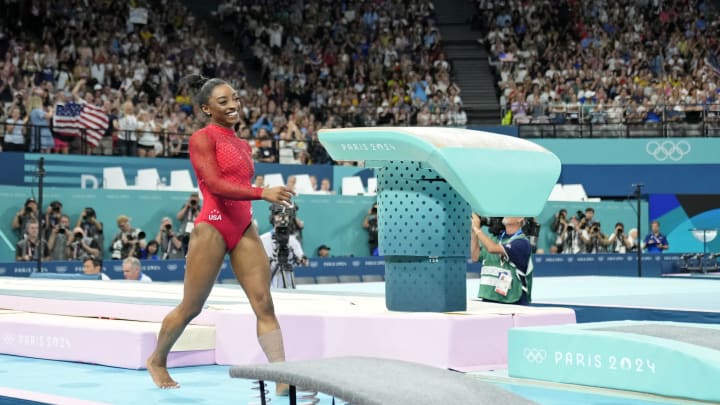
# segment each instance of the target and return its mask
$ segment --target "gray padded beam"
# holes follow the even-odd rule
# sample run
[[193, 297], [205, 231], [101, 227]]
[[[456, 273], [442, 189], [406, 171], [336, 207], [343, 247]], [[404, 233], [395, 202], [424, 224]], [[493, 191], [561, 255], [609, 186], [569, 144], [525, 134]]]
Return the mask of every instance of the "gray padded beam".
[[235, 366], [230, 369], [230, 377], [237, 378], [282, 382], [311, 391], [321, 392], [341, 399], [353, 405], [390, 405], [411, 404], [415, 405], [460, 404], [491, 404], [514, 405], [534, 404], [535, 403], [496, 386], [459, 373], [428, 366], [396, 360], [356, 357], [344, 357], [327, 359], [254, 365]]

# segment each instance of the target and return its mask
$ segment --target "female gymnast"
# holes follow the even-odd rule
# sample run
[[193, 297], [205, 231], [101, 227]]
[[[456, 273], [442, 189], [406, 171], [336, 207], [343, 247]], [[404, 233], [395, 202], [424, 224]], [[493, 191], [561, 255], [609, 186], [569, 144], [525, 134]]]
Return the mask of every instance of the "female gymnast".
[[[184, 284], [184, 294], [181, 303], [163, 319], [156, 350], [147, 360], [147, 368], [155, 384], [162, 388], [179, 388], [179, 384], [170, 377], [167, 368], [168, 353], [188, 323], [200, 313], [220, 271], [225, 255], [229, 253], [233, 272], [246, 294], [257, 319], [257, 333], [259, 344], [270, 362], [284, 361], [284, 346], [270, 291], [270, 274], [269, 263], [257, 231], [251, 222], [251, 200], [262, 199], [272, 203], [289, 205], [294, 192], [283, 186], [268, 188], [256, 188], [251, 186], [254, 170], [250, 147], [246, 141], [235, 136], [234, 125], [240, 121], [238, 96], [232, 87], [220, 78], [207, 79], [193, 74], [181, 79], [195, 92], [195, 101], [210, 119], [210, 123], [192, 135], [189, 142], [189, 156], [205, 201], [191, 233]], [[286, 384], [277, 384], [277, 394], [286, 394]]]

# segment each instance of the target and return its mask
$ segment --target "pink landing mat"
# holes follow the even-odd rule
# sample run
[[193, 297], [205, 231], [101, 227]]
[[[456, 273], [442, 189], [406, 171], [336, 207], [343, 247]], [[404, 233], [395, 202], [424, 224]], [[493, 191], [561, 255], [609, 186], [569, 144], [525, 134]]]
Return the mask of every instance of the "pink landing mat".
[[[387, 311], [383, 295], [310, 292], [301, 290], [273, 292], [273, 300], [283, 332], [288, 360], [298, 360], [357, 355], [403, 360], [457, 370], [477, 370], [504, 367], [507, 362], [507, 332], [514, 327], [576, 323], [574, 311], [563, 308], [537, 308], [468, 301], [468, 311], [451, 313], [411, 313]], [[8, 331], [22, 331], [23, 345], [0, 343], [0, 353], [52, 359], [64, 350], [67, 357], [59, 359], [112, 365], [130, 368], [144, 368], [144, 360], [154, 347], [160, 320], [182, 299], [182, 285], [173, 283], [151, 283], [143, 284], [121, 281], [53, 280], [48, 279], [2, 278], [0, 282], [0, 309], [8, 310], [0, 315], [0, 341]], [[227, 365], [261, 363], [266, 361], [255, 337], [256, 321], [245, 295], [238, 286], [216, 285], [202, 314], [192, 323], [202, 330], [194, 336], [183, 336], [182, 343], [172, 355], [172, 366], [208, 364], [208, 356], [212, 353], [209, 363]], [[72, 322], [29, 321], [18, 315], [13, 318], [12, 311], [59, 315], [70, 319], [80, 317], [136, 321], [112, 324], [95, 323], [78, 325]], [[61, 337], [67, 339], [76, 351], [59, 348]], [[109, 346], [120, 355], [108, 355]]]

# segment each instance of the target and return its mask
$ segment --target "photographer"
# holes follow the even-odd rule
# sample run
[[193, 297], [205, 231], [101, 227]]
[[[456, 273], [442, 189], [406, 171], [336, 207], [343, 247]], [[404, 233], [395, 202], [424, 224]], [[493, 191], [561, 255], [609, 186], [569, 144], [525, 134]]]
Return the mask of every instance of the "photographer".
[[622, 222], [618, 222], [615, 226], [615, 232], [608, 237], [607, 241], [610, 248], [610, 252], [615, 253], [619, 253], [623, 254], [631, 251], [633, 247], [633, 244], [628, 237], [624, 234], [624, 225]]
[[31, 221], [39, 221], [37, 204], [34, 198], [30, 197], [26, 201], [22, 209], [19, 210], [13, 218], [12, 224], [12, 228], [16, 233], [18, 239], [22, 239], [25, 237], [26, 227], [27, 223]]
[[191, 233], [194, 228], [195, 221], [200, 212], [202, 207], [200, 201], [198, 192], [193, 192], [180, 210], [176, 215], [176, 219], [181, 222], [178, 231], [178, 237], [183, 243], [183, 250], [187, 252], [187, 247]]
[[[82, 212], [76, 223], [75, 227], [81, 227], [86, 237], [94, 239], [98, 247], [105, 245], [104, 244], [103, 224], [97, 219], [97, 215], [95, 211], [92, 207], [85, 207]], [[101, 260], [103, 253], [101, 248], [97, 258]]]
[[86, 236], [82, 228], [77, 227], [73, 230], [72, 239], [68, 238], [69, 239], [67, 243], [68, 255], [69, 260], [84, 260], [85, 257], [89, 256], [98, 257], [101, 249], [100, 247], [94, 239]]
[[563, 249], [565, 244], [565, 240], [567, 235], [567, 228], [568, 224], [567, 215], [567, 209], [560, 209], [555, 215], [553, 221], [551, 225], [551, 229], [555, 236], [554, 246], [556, 246], [558, 253], [563, 253]]
[[50, 260], [48, 244], [43, 240], [41, 245], [39, 238], [39, 226], [38, 222], [34, 220], [30, 220], [26, 226], [26, 234], [16, 245], [16, 261], [36, 261], [41, 254], [43, 262]]
[[183, 246], [183, 242], [178, 238], [177, 234], [173, 231], [173, 227], [171, 219], [169, 217], [165, 217], [161, 222], [159, 230], [155, 238], [155, 240], [159, 246], [158, 256], [163, 260], [170, 259], [181, 259], [185, 257]]
[[368, 235], [368, 244], [371, 257], [372, 256], [379, 256], [378, 247], [379, 242], [378, 235], [378, 226], [377, 207], [377, 203], [374, 203], [373, 205], [366, 215], [363, 222], [363, 228], [367, 229]]
[[[272, 230], [260, 236], [264, 248], [270, 262], [270, 270], [273, 276], [271, 283], [271, 287], [282, 288], [294, 288], [294, 278], [291, 273], [293, 266], [303, 265], [307, 265], [307, 259], [300, 243], [294, 235], [290, 234], [289, 228], [294, 214], [292, 208], [287, 208], [277, 204], [273, 204], [270, 208], [271, 212], [271, 216], [270, 221], [273, 226]], [[290, 274], [285, 274], [285, 272], [290, 272]]]
[[578, 229], [578, 224], [574, 218], [566, 225], [564, 233], [562, 236], [562, 249], [559, 250], [563, 254], [577, 254], [582, 252], [584, 247], [581, 239], [580, 234], [583, 230]]
[[524, 224], [522, 228], [523, 233], [527, 236], [531, 246], [531, 253], [535, 254], [537, 250], [537, 243], [540, 231], [541, 226], [534, 217], [529, 217], [524, 219]]
[[139, 252], [140, 248], [144, 248], [147, 244], [145, 240], [146, 234], [141, 230], [130, 225], [130, 219], [124, 215], [120, 215], [116, 220], [119, 231], [111, 241], [109, 249], [112, 254], [112, 260], [121, 260], [130, 257], [135, 257]]
[[48, 244], [50, 252], [51, 260], [56, 261], [60, 261], [69, 260], [69, 252], [68, 247], [70, 235], [70, 218], [66, 215], [62, 215], [60, 219], [60, 223], [53, 227], [51, 230], [50, 236], [48, 240]]
[[63, 214], [62, 210], [63, 206], [60, 201], [55, 200], [51, 202], [46, 211], [44, 219], [45, 233], [46, 239], [49, 238], [51, 232], [54, 227], [60, 223], [60, 220]]
[[[479, 292], [478, 297], [488, 301], [526, 305], [530, 303], [532, 291], [532, 271], [531, 246], [529, 241], [523, 232], [524, 219], [520, 217], [503, 217], [500, 225], [495, 218], [492, 224], [488, 218], [472, 214], [471, 260], [475, 261], [482, 261], [482, 266]], [[480, 227], [487, 226], [491, 235], [486, 235]]]
[[599, 222], [595, 222], [585, 227], [580, 234], [585, 249], [585, 253], [599, 253], [604, 252], [609, 244], [608, 239], [601, 231], [601, 225]]

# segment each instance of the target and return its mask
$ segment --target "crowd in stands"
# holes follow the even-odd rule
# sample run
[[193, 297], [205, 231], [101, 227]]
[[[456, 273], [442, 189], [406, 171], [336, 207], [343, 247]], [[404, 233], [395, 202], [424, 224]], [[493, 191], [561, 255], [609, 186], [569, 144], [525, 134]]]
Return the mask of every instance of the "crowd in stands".
[[603, 0], [581, 1], [476, 0], [478, 9], [474, 25], [484, 31], [480, 40], [488, 49], [497, 73], [500, 102], [503, 107], [504, 124], [546, 123], [639, 124], [682, 121], [692, 123], [717, 120], [720, 109], [720, 68], [717, 57], [720, 29], [717, 11], [712, 3], [704, 0], [639, 0], [635, 1]]
[[[188, 11], [179, 0], [138, 0], [131, 2], [8, 2], [0, 17], [0, 131], [3, 150], [125, 155], [146, 157], [163, 156], [186, 156], [187, 136], [205, 124], [186, 88], [178, 88], [179, 79], [188, 73], [226, 79], [238, 91], [244, 116], [237, 135], [249, 139], [260, 162], [327, 163], [332, 161], [316, 138], [320, 128], [377, 125], [464, 125], [467, 120], [460, 97], [460, 89], [451, 81], [451, 66], [441, 48], [432, 5], [426, 0], [372, 2], [348, 1], [334, 8], [326, 1], [283, 2], [228, 1], [220, 5], [215, 17], [221, 26], [231, 26], [236, 48], [251, 50], [262, 73], [262, 84], [254, 87], [248, 80], [245, 65], [213, 39], [205, 24]], [[96, 138], [86, 129], [80, 138], [57, 123], [73, 108], [57, 109], [58, 104], [68, 107], [73, 103], [95, 107], [103, 127]]]
[[[262, 5], [247, 0], [229, 0], [220, 6], [217, 13], [241, 46], [251, 49], [262, 72], [264, 94], [277, 104], [299, 102], [324, 125], [333, 127], [388, 125], [464, 125], [467, 121], [460, 96], [460, 89], [451, 80], [451, 66], [443, 50], [432, 3], [426, 0], [368, 2], [362, 1], [266, 1]], [[275, 117], [271, 120], [283, 121], [283, 117]]]

